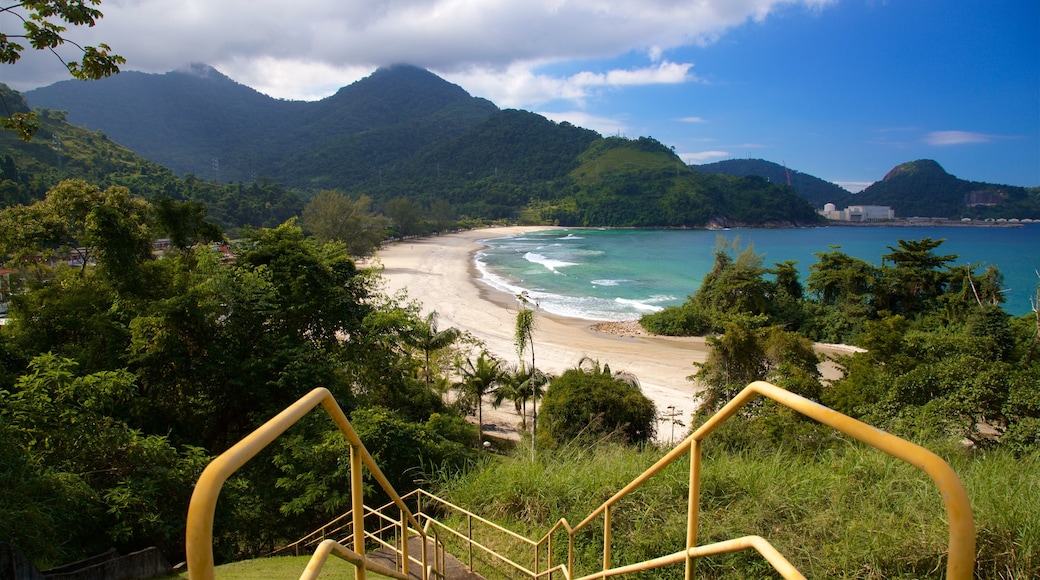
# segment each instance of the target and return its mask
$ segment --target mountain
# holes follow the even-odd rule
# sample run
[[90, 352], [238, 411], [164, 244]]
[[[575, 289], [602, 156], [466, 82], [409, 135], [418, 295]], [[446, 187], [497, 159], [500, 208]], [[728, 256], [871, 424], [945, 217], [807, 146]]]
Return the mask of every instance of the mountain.
[[103, 132], [142, 156], [182, 173], [223, 181], [251, 181], [262, 175], [298, 188], [348, 187], [435, 144], [456, 137], [497, 110], [491, 102], [469, 96], [464, 90], [424, 70], [405, 65], [384, 68], [318, 102], [297, 102], [274, 99], [237, 83], [207, 65], [195, 64], [163, 74], [127, 72], [94, 82], [64, 81], [24, 93], [32, 106], [66, 111], [69, 122]]
[[852, 194], [838, 185], [808, 174], [800, 172], [772, 162], [760, 159], [734, 159], [693, 166], [696, 170], [708, 173], [718, 173], [742, 177], [752, 175], [760, 176], [776, 183], [789, 183], [797, 193], [818, 209], [822, 209], [825, 204], [832, 203], [838, 204]]
[[[811, 224], [819, 218], [810, 206], [785, 184], [760, 178], [702, 174], [685, 166], [673, 151], [651, 138], [602, 138], [599, 133], [521, 110], [503, 110], [420, 68], [402, 65], [382, 69], [320, 101], [309, 103], [274, 100], [238, 84], [203, 64], [159, 75], [128, 73], [93, 83], [60, 83], [27, 93], [31, 104], [59, 110], [50, 113], [104, 131], [107, 136], [188, 177], [189, 186], [163, 186], [181, 198], [203, 201], [225, 224], [237, 218], [251, 224], [270, 220], [271, 212], [238, 211], [244, 197], [260, 180], [262, 193], [279, 183], [305, 196], [326, 188], [371, 197], [376, 212], [404, 201], [424, 212], [436, 207], [438, 214], [483, 220], [514, 219], [570, 225], [696, 227], [708, 225]], [[274, 205], [285, 210], [293, 205], [279, 192]], [[220, 190], [202, 195], [195, 190], [203, 183]]]
[[918, 160], [901, 164], [887, 173], [884, 178], [857, 194], [850, 196], [850, 203], [861, 205], [885, 205], [893, 207], [898, 217], [944, 217], [957, 220], [964, 217], [981, 218], [1040, 218], [1040, 188], [1028, 188], [962, 180], [946, 172], [939, 163], [932, 160]]

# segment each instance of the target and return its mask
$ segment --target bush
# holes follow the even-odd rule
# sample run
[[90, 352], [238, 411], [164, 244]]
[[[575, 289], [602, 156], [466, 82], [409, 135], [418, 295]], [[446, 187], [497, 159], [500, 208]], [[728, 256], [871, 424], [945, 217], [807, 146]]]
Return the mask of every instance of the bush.
[[551, 382], [544, 398], [541, 417], [545, 436], [551, 444], [559, 445], [579, 437], [585, 437], [597, 439], [616, 435], [631, 445], [652, 441], [656, 427], [656, 408], [653, 402], [642, 393], [636, 381], [622, 374], [614, 375], [607, 366], [601, 368], [597, 362], [594, 367], [589, 370], [578, 368], [568, 370]]

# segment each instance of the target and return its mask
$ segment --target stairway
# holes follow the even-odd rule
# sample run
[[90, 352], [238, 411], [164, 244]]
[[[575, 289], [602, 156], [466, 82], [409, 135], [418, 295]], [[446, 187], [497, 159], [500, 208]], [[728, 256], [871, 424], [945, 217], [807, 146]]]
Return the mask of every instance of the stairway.
[[[445, 556], [445, 580], [485, 580], [481, 576], [468, 570], [466, 565], [447, 552]], [[398, 555], [393, 551], [387, 548], [382, 548], [365, 556], [391, 568], [396, 568]], [[409, 541], [408, 549], [413, 558], [421, 557], [421, 539], [413, 536]], [[410, 566], [409, 575], [416, 580], [421, 580], [421, 568], [413, 562]], [[428, 553], [432, 556], [434, 549], [433, 543], [428, 540]]]

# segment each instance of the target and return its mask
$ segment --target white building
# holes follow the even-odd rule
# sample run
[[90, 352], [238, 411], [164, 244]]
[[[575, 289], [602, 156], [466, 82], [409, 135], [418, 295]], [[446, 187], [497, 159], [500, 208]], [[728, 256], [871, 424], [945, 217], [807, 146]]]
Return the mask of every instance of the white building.
[[889, 206], [856, 205], [847, 207], [843, 210], [837, 210], [833, 203], [827, 203], [819, 213], [829, 220], [855, 222], [871, 222], [895, 219], [895, 211]]

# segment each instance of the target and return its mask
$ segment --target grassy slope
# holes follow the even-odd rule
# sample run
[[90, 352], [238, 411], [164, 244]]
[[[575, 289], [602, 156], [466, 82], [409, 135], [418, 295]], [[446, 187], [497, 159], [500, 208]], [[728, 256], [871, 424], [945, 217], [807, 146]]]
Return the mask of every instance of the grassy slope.
[[[847, 578], [939, 578], [945, 575], [944, 555], [948, 539], [941, 499], [927, 476], [907, 464], [851, 442], [813, 457], [777, 452], [771, 455], [741, 455], [717, 452], [708, 457], [703, 470], [699, 543], [705, 544], [750, 534], [765, 536], [808, 577]], [[610, 447], [596, 450], [573, 448], [541, 456], [533, 466], [522, 451], [517, 457], [489, 461], [475, 471], [445, 485], [443, 496], [535, 539], [563, 516], [573, 525], [662, 455], [658, 449], [642, 452]], [[974, 509], [978, 548], [977, 577], [1012, 578], [1040, 577], [1040, 511], [1034, 499], [1040, 495], [1040, 451], [1018, 459], [1006, 453], [970, 454], [953, 447], [944, 454], [965, 484]], [[685, 535], [688, 460], [675, 464], [613, 510], [613, 564], [632, 563], [681, 550]], [[768, 565], [755, 552], [705, 558], [698, 563], [699, 578], [758, 578], [768, 573]], [[586, 574], [597, 569], [602, 541], [601, 519], [577, 539], [578, 571]], [[681, 566], [654, 572], [650, 577], [682, 577]]]
[[[219, 580], [262, 580], [299, 578], [305, 569], [310, 558], [308, 555], [297, 557], [286, 557], [264, 558], [231, 563], [215, 567], [215, 577]], [[338, 558], [332, 557], [323, 568], [318, 578], [323, 579], [354, 579], [354, 566]], [[176, 580], [188, 580], [187, 570], [167, 577]], [[388, 578], [368, 571], [365, 578], [377, 580]]]

